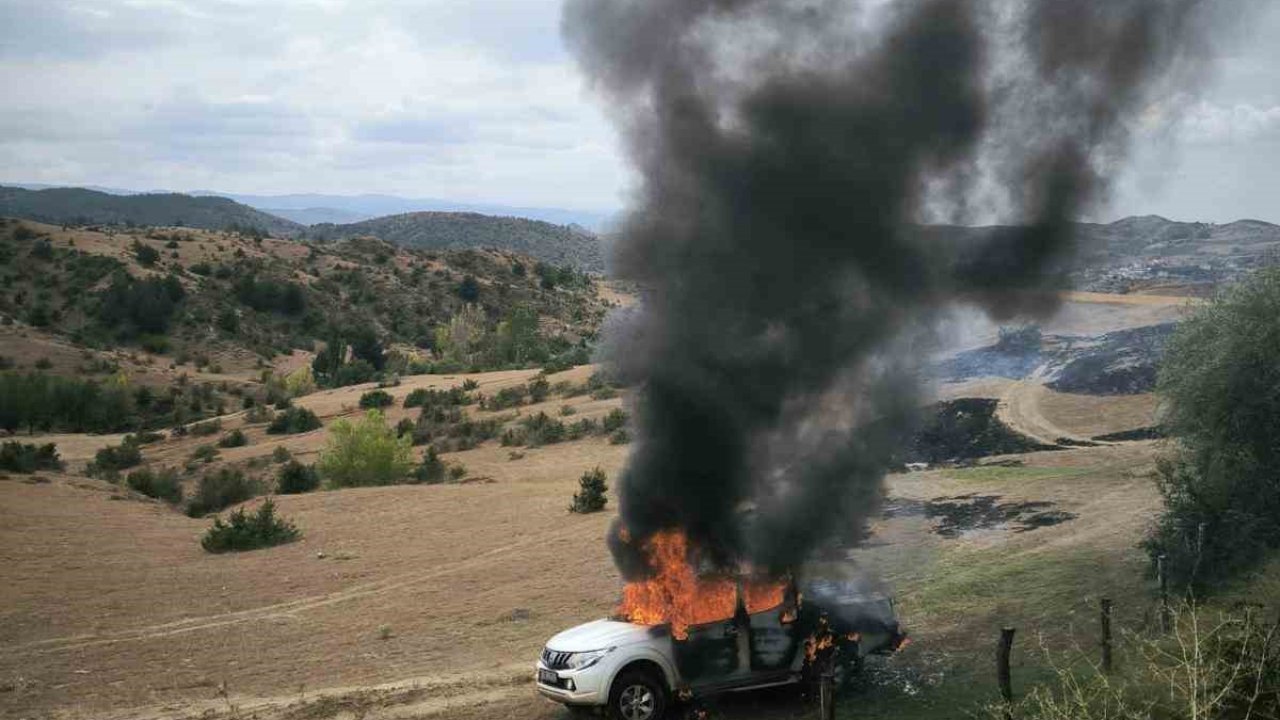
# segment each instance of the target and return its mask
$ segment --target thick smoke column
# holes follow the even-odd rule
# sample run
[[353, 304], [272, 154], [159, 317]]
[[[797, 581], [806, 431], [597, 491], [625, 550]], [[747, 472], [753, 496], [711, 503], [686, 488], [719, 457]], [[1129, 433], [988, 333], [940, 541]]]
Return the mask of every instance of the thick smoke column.
[[[615, 273], [644, 288], [641, 312], [611, 338], [610, 358], [624, 377], [639, 382], [638, 437], [621, 483], [621, 524], [634, 541], [677, 527], [722, 566], [793, 567], [832, 533], [856, 534], [878, 503], [885, 468], [917, 405], [913, 370], [940, 310], [957, 301], [973, 302], [999, 317], [1045, 311], [1043, 289], [1062, 273], [1073, 245], [1070, 223], [1104, 193], [1106, 172], [1122, 155], [1129, 121], [1185, 61], [1193, 32], [1207, 24], [1206, 3], [1189, 0], [911, 0], [868, 2], [829, 0], [566, 0], [565, 34], [620, 123], [642, 182], [616, 248]], [[992, 214], [1011, 224], [1002, 232], [980, 236], [923, 229], [924, 219], [961, 221]], [[615, 556], [628, 578], [644, 572], [634, 545], [614, 541]]]

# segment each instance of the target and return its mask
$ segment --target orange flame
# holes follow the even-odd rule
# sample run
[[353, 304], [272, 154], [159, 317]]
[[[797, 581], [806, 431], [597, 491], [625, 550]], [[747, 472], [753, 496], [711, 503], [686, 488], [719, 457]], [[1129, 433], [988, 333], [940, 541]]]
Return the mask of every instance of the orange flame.
[[[700, 576], [690, 562], [691, 552], [687, 538], [682, 531], [662, 531], [649, 538], [644, 547], [652, 573], [651, 577], [625, 584], [617, 614], [631, 622], [647, 625], [671, 624], [672, 636], [679, 640], [687, 639], [690, 626], [732, 619], [737, 609], [739, 584], [735, 578], [721, 575]], [[786, 584], [774, 581], [751, 580], [742, 582], [742, 597], [748, 613], [760, 612], [781, 605], [785, 598]], [[630, 537], [624, 532], [619, 537], [629, 543]]]

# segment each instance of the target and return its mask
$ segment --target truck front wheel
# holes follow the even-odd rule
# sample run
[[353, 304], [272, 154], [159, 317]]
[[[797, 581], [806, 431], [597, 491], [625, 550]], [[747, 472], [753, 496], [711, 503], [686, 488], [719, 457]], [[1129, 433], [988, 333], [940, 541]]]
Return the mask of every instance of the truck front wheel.
[[609, 705], [609, 717], [615, 720], [660, 720], [666, 711], [667, 697], [664, 683], [651, 673], [640, 670], [630, 670], [623, 673], [616, 679], [611, 687]]

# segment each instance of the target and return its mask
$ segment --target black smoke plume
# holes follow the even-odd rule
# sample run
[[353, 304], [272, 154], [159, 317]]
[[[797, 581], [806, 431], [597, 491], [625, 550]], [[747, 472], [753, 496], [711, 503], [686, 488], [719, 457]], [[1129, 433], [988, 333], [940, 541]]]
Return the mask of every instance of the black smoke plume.
[[[1137, 114], [1187, 75], [1214, 5], [1197, 0], [566, 0], [564, 34], [619, 124], [641, 182], [615, 248], [614, 273], [643, 288], [642, 308], [611, 340], [609, 357], [622, 377], [639, 383], [638, 436], [620, 484], [621, 525], [632, 542], [613, 541], [615, 557], [627, 577], [643, 574], [637, 543], [659, 530], [679, 528], [719, 566], [789, 570], [832, 535], [856, 536], [877, 506], [888, 461], [918, 407], [915, 372], [941, 310], [957, 302], [974, 303], [1000, 318], [1045, 312], [1073, 250], [1072, 222], [1101, 198]], [[993, 215], [1008, 224], [999, 232], [976, 236], [925, 228], [924, 221], [966, 222]]]

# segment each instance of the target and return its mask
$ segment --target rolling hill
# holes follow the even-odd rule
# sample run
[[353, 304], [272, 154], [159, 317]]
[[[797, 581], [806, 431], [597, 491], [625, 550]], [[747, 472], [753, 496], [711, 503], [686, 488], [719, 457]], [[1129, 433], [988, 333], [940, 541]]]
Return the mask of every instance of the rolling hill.
[[254, 228], [273, 235], [295, 236], [303, 229], [301, 225], [225, 198], [166, 194], [119, 195], [78, 188], [58, 188], [31, 190], [13, 187], [0, 187], [0, 216], [14, 217], [61, 225], [85, 225], [94, 224], [186, 227], [213, 230], [221, 230], [233, 227]]
[[525, 254], [545, 262], [598, 272], [604, 270], [604, 254], [599, 237], [585, 230], [522, 218], [489, 216], [471, 213], [437, 212], [419, 212], [383, 217], [346, 225], [314, 225], [306, 232], [309, 237], [328, 240], [365, 236], [372, 236], [406, 247], [431, 249], [493, 248]]

